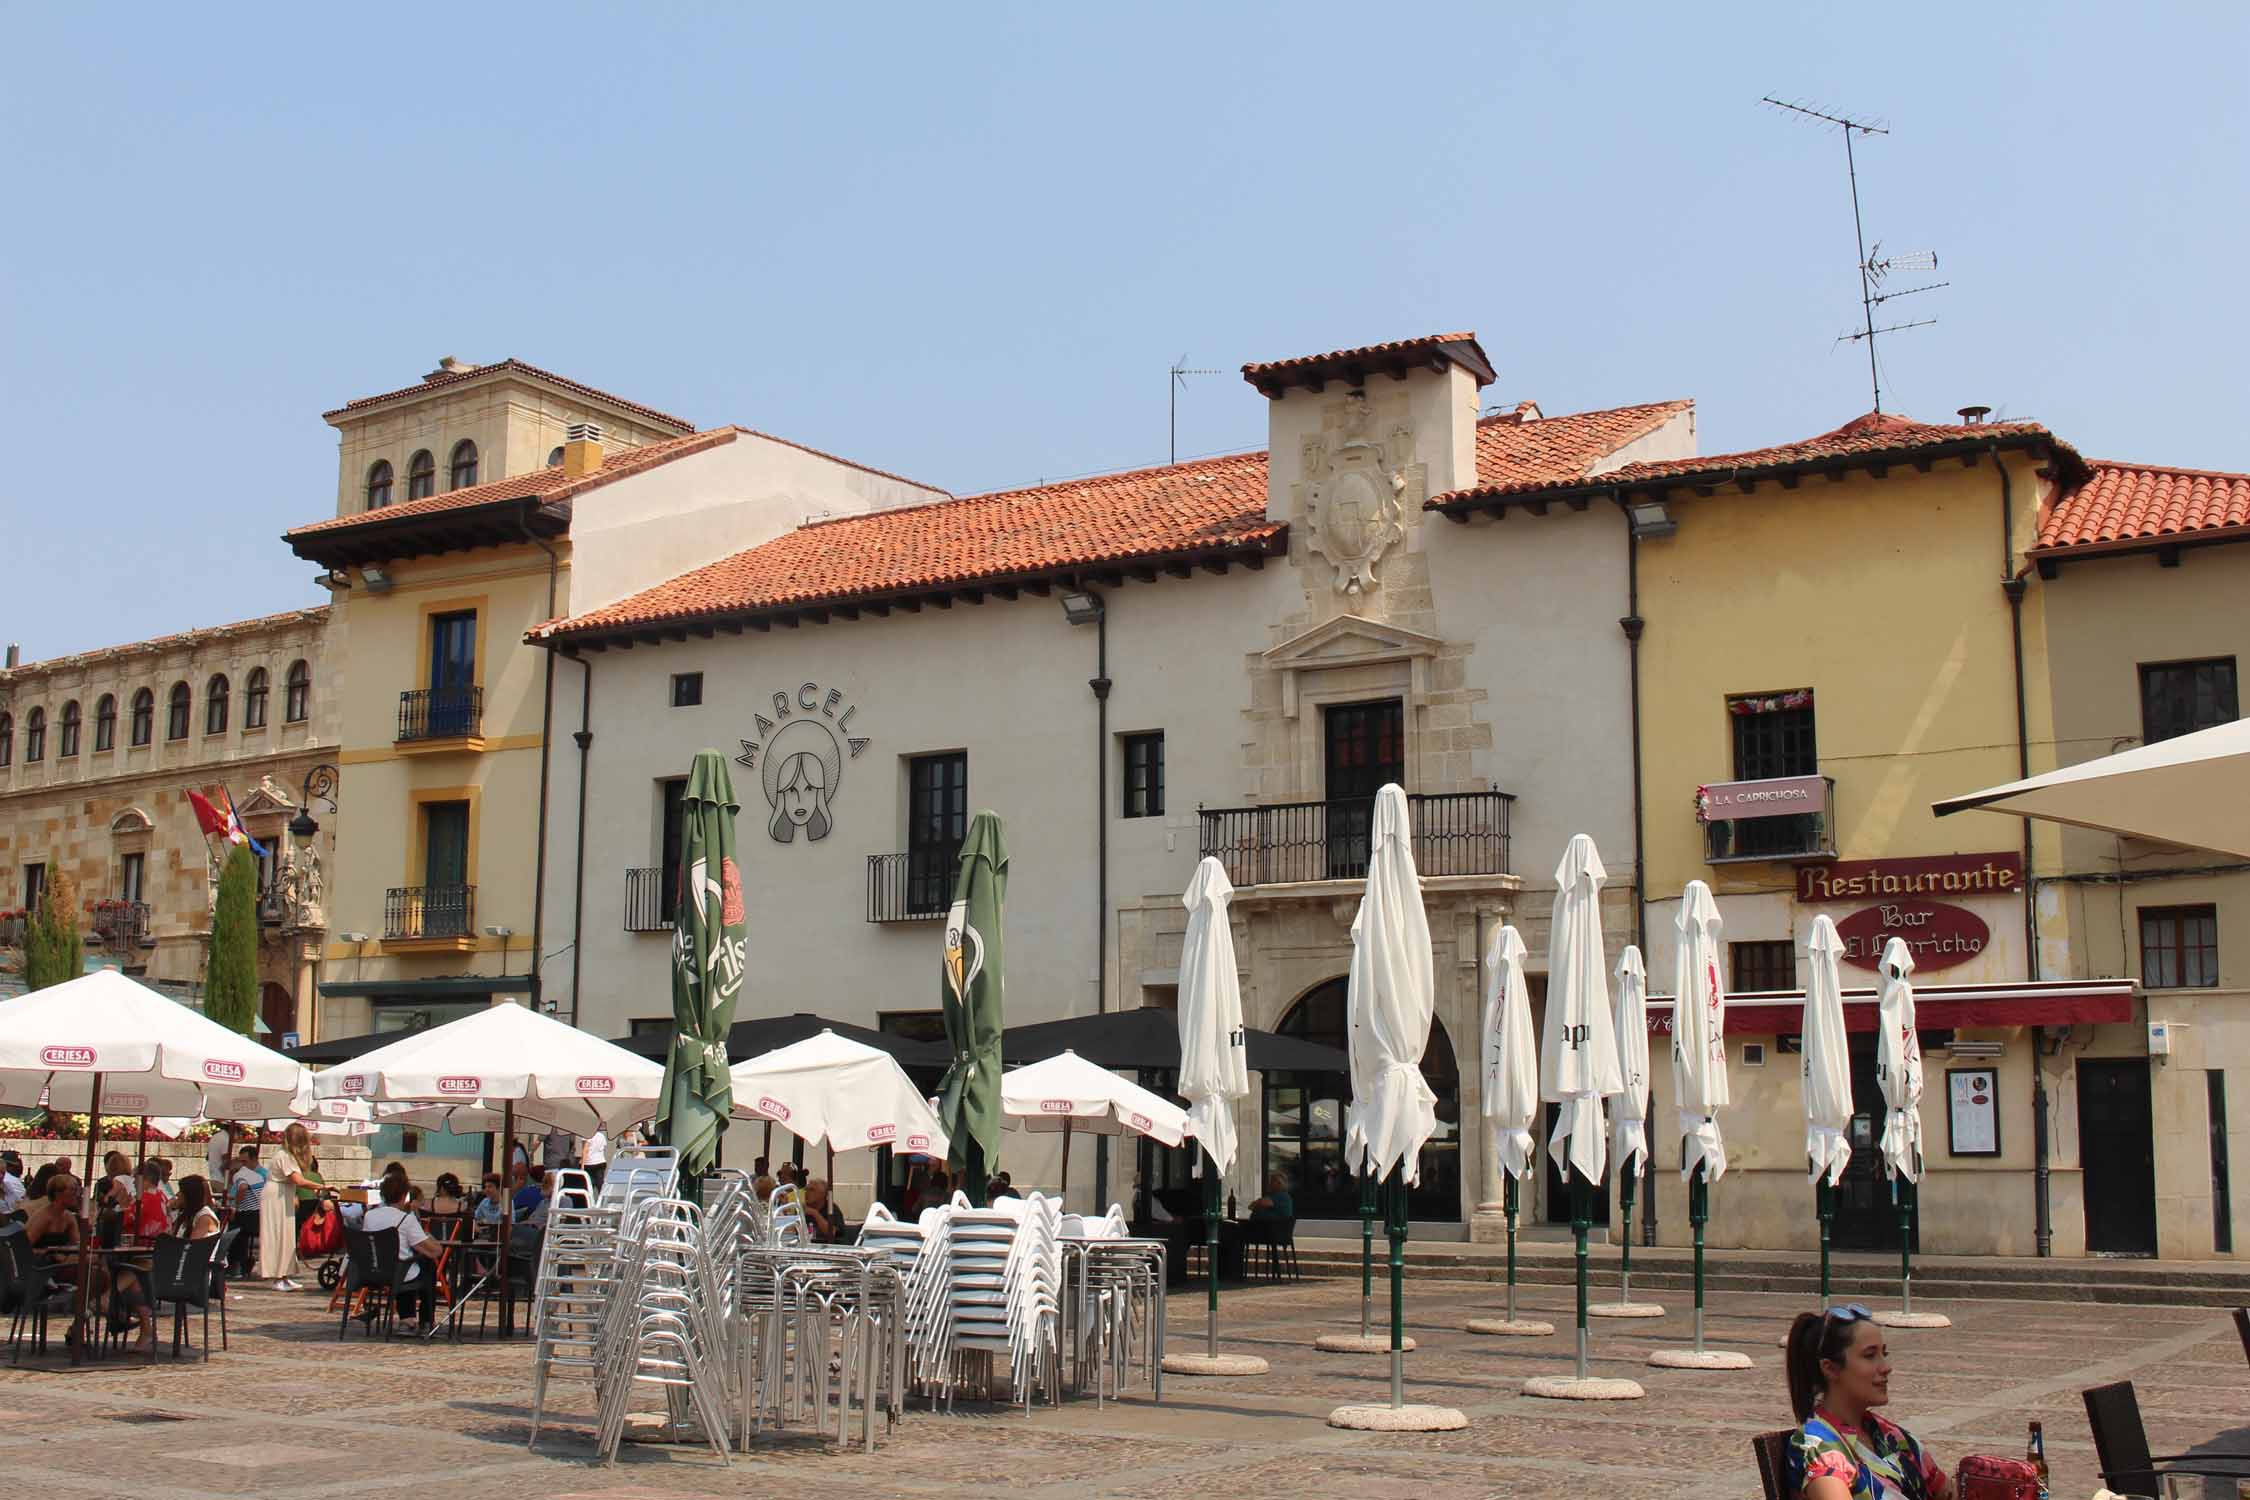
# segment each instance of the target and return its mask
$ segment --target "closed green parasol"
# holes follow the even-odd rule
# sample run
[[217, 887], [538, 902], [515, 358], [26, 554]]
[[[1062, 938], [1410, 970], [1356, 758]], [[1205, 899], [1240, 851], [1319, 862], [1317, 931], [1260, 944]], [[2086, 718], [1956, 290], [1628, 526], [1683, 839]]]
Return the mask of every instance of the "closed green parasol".
[[715, 1164], [732, 1103], [726, 1043], [746, 971], [746, 911], [735, 847], [736, 799], [724, 756], [706, 749], [694, 756], [682, 802], [682, 850], [671, 976], [675, 1027], [655, 1126], [660, 1138], [678, 1150], [682, 1174], [696, 1178]]
[[1004, 995], [1001, 926], [1008, 862], [999, 817], [984, 810], [971, 819], [959, 857], [953, 900], [946, 919], [941, 981], [942, 1016], [953, 1056], [940, 1088], [940, 1119], [952, 1142], [952, 1154], [971, 1200], [982, 1203], [987, 1175], [997, 1163], [1001, 1123], [1000, 1094]]

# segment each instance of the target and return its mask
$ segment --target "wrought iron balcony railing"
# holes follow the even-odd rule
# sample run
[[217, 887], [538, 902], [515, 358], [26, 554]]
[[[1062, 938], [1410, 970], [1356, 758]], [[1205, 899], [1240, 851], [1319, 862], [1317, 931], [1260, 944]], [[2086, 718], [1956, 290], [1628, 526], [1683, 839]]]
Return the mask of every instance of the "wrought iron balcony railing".
[[481, 733], [481, 688], [474, 685], [417, 689], [401, 692], [396, 742], [475, 737]]
[[1698, 819], [1703, 823], [1707, 864], [1765, 861], [1831, 859], [1836, 857], [1833, 778], [1815, 775], [1708, 784], [1698, 792]]
[[[1219, 858], [1235, 886], [1365, 879], [1375, 803], [1372, 797], [1199, 810], [1201, 854]], [[1409, 819], [1417, 870], [1425, 877], [1510, 874], [1510, 824], [1513, 794], [1490, 792], [1408, 795]]]
[[868, 855], [867, 922], [876, 923], [943, 918], [950, 905], [959, 856], [959, 845], [920, 848], [902, 853]]
[[463, 884], [445, 884], [420, 887], [390, 888], [386, 894], [383, 937], [387, 940], [400, 940], [468, 937], [474, 933], [474, 886]]
[[97, 904], [92, 914], [92, 929], [111, 950], [147, 945], [151, 939], [151, 909], [146, 902], [116, 900]]
[[623, 929], [630, 932], [664, 931], [672, 927], [677, 902], [670, 867], [628, 868], [626, 877]]

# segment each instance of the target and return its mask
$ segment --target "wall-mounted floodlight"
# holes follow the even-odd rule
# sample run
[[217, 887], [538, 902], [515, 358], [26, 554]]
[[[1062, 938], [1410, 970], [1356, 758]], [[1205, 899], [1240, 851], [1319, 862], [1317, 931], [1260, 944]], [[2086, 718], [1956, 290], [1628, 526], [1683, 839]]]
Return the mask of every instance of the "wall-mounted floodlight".
[[1104, 617], [1105, 607], [1101, 596], [1090, 591], [1073, 589], [1060, 592], [1058, 599], [1068, 622], [1074, 626], [1097, 623]]
[[393, 585], [393, 581], [381, 567], [373, 564], [362, 564], [359, 569], [362, 580], [371, 593], [380, 593], [388, 591]]
[[1639, 500], [1628, 503], [1627, 511], [1633, 536], [1638, 539], [1653, 539], [1673, 536], [1677, 532], [1678, 524], [1661, 500]]

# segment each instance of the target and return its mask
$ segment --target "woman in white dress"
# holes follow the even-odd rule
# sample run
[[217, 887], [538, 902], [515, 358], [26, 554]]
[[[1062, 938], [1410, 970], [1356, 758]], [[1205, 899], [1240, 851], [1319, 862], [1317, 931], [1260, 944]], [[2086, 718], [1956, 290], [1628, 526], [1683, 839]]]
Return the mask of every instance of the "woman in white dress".
[[291, 1122], [284, 1134], [285, 1145], [267, 1163], [267, 1179], [260, 1205], [259, 1276], [273, 1280], [275, 1290], [292, 1291], [300, 1289], [292, 1278], [297, 1268], [297, 1205], [299, 1188], [312, 1189], [319, 1179], [306, 1175], [315, 1162], [309, 1134], [301, 1123]]

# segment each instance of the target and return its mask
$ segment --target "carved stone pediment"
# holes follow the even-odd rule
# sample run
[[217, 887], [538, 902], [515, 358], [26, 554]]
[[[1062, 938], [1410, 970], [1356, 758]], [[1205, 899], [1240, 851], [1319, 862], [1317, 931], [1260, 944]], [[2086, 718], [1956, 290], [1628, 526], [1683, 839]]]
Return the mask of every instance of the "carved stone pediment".
[[261, 814], [270, 815], [294, 814], [296, 807], [294, 799], [270, 777], [266, 775], [236, 804], [237, 815], [245, 820]]
[[1300, 679], [1304, 673], [1395, 664], [1402, 666], [1409, 706], [1419, 702], [1429, 689], [1429, 668], [1445, 644], [1439, 639], [1391, 625], [1354, 616], [1338, 616], [1262, 653], [1263, 663], [1282, 677], [1282, 716], [1297, 717]]

